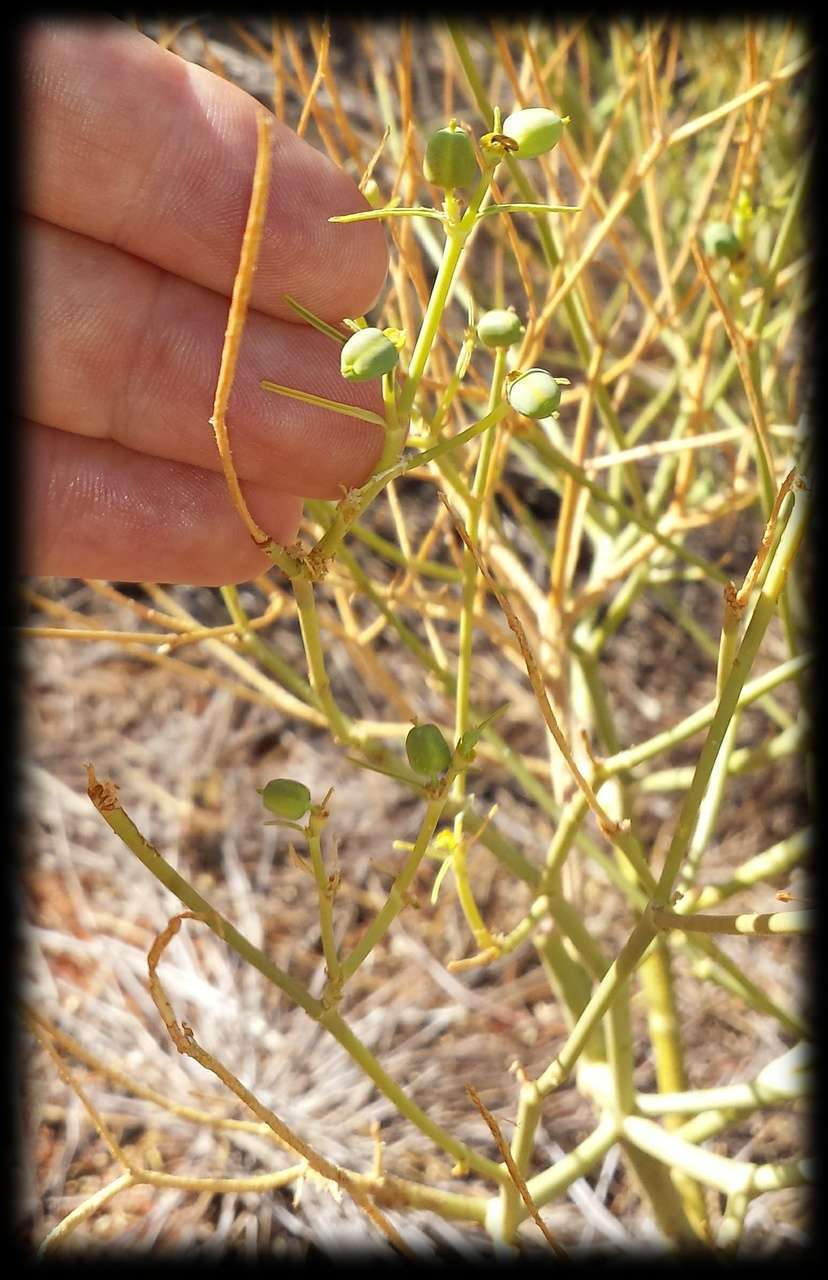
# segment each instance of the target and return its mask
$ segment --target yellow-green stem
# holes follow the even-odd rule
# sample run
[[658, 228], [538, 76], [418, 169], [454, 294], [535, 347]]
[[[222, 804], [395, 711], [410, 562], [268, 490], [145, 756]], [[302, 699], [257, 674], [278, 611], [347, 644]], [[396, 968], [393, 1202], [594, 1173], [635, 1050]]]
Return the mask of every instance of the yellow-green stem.
[[[658, 937], [639, 967], [639, 977], [646, 1000], [649, 1031], [660, 1089], [680, 1090], [685, 1088], [684, 1057], [676, 1006], [669, 951], [665, 939]], [[702, 1189], [683, 1174], [674, 1179], [681, 1207], [670, 1194], [653, 1201], [663, 1226], [678, 1238], [683, 1238], [688, 1222], [696, 1236], [707, 1241], [710, 1237], [710, 1228]], [[612, 753], [618, 750], [619, 740], [603, 686], [598, 680], [595, 659], [585, 655], [579, 656], [585, 689], [590, 700], [594, 720], [604, 748]], [[625, 1150], [649, 1196], [660, 1177], [646, 1157], [632, 1154], [628, 1145]], [[634, 825], [635, 815], [623, 780], [616, 782], [618, 797], [618, 814]], [[616, 1107], [617, 1115], [629, 1114], [634, 1108], [632, 1097], [632, 1077], [629, 1070], [623, 1108]], [[620, 872], [629, 880], [632, 868], [618, 859]], [[640, 884], [649, 894], [654, 886], [654, 879], [650, 876]], [[641, 849], [640, 843], [632, 833], [629, 838]], [[624, 1000], [623, 993], [619, 993], [617, 1004]]]
[[276, 651], [273, 647], [251, 629], [249, 617], [241, 604], [237, 587], [229, 585], [221, 587], [221, 594], [231, 618], [238, 630], [242, 645], [276, 676], [282, 685], [313, 707], [319, 705], [311, 687]]
[[104, 796], [95, 790], [99, 785], [90, 771], [90, 799], [113, 831], [152, 874], [188, 908], [204, 918], [206, 924], [221, 940], [330, 1032], [398, 1110], [441, 1148], [463, 1163], [500, 1183], [507, 1175], [504, 1168], [459, 1142], [418, 1107], [386, 1071], [335, 1010], [327, 1008], [244, 936], [182, 877], [142, 835], [123, 809], [112, 805], [111, 794], [106, 793], [111, 784], [103, 784]]
[[[476, 559], [468, 547], [464, 546], [462, 567], [463, 579], [462, 601], [459, 628], [457, 675], [455, 702], [455, 733], [457, 740], [471, 727], [469, 706], [474, 625], [474, 614], [478, 575]], [[467, 532], [472, 542], [477, 543], [483, 498], [486, 491], [494, 441], [494, 429], [489, 429], [482, 438], [466, 519]], [[491, 412], [501, 399], [505, 370], [506, 349], [500, 348], [496, 352], [486, 412]], [[452, 790], [452, 797], [461, 801], [465, 788], [465, 773], [459, 773], [455, 779]], [[460, 840], [463, 830], [463, 816], [461, 810], [455, 821], [455, 834]]]
[[337, 742], [346, 743], [351, 740], [352, 730], [348, 721], [339, 708], [332, 694], [330, 680], [327, 674], [316, 606], [313, 585], [308, 579], [298, 575], [292, 582], [299, 616], [301, 633], [306, 655], [311, 686], [327, 718], [331, 732]]
[[414, 845], [391, 888], [386, 902], [351, 953], [342, 961], [342, 978], [346, 981], [354, 974], [379, 940], [383, 937], [406, 904], [406, 896], [422, 859], [434, 834], [446, 803], [447, 784], [443, 786], [440, 793], [429, 802]]
[[716, 759], [727, 729], [737, 709], [742, 690], [767, 628], [776, 611], [777, 602], [783, 587], [789, 566], [795, 557], [804, 535], [809, 506], [806, 494], [800, 490], [797, 494], [793, 512], [777, 547], [752, 617], [726, 679], [690, 786], [681, 810], [675, 834], [668, 851], [659, 881], [655, 902], [660, 908], [667, 905], [696, 824], [700, 805], [705, 794]]
[[494, 947], [499, 951], [499, 946], [485, 925], [476, 903], [468, 874], [466, 850], [461, 831], [457, 831], [457, 824], [462, 824], [463, 810], [461, 809], [455, 818], [455, 830], [456, 844], [451, 856], [452, 868], [458, 900], [477, 946], [481, 951]]
[[326, 872], [321, 845], [321, 834], [326, 819], [319, 813], [312, 811], [307, 823], [306, 834], [319, 900], [320, 931], [328, 979], [328, 992], [335, 997], [338, 993], [341, 986], [341, 975], [333, 924], [333, 909], [334, 883]]
[[465, 212], [459, 221], [450, 221], [445, 224], [446, 238], [442, 258], [423, 319], [399, 400], [399, 414], [401, 421], [407, 422], [435, 339], [441, 318], [447, 304], [455, 274], [468, 239], [476, 225], [480, 207], [489, 189], [493, 168], [489, 168], [483, 174]]

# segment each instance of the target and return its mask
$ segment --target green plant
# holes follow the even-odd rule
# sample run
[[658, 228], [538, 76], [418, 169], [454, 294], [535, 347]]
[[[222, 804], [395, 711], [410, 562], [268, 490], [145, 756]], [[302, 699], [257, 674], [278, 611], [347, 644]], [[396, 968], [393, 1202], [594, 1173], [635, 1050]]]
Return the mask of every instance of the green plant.
[[412, 727], [406, 739], [406, 752], [409, 764], [419, 774], [429, 777], [434, 777], [445, 772], [451, 763], [452, 754], [441, 732], [435, 725], [429, 724]]
[[360, 382], [372, 380], [392, 371], [399, 361], [399, 350], [386, 333], [374, 328], [365, 328], [357, 331], [343, 344], [341, 356], [341, 371], [344, 378], [349, 381]]
[[743, 253], [743, 247], [733, 228], [728, 223], [717, 221], [707, 225], [704, 230], [703, 241], [706, 252], [712, 256], [725, 257], [733, 261]]
[[495, 309], [487, 312], [482, 316], [477, 325], [477, 334], [483, 344], [489, 348], [508, 347], [514, 345], [523, 337], [525, 330], [514, 310], [502, 309]]
[[449, 125], [433, 133], [427, 143], [423, 165], [424, 176], [433, 185], [448, 191], [471, 186], [478, 176], [478, 170], [472, 146], [468, 135], [453, 119]]
[[311, 804], [311, 794], [308, 788], [303, 784], [291, 779], [275, 779], [267, 783], [262, 792], [262, 800], [266, 808], [279, 817], [295, 821], [304, 816]]
[[562, 135], [564, 125], [569, 122], [568, 117], [561, 118], [546, 108], [535, 107], [521, 110], [507, 117], [503, 125], [503, 132], [518, 143], [517, 155], [522, 159], [534, 158], [549, 152], [558, 144]]
[[[722, 62], [709, 58], [710, 34], [662, 22], [640, 31], [619, 21], [600, 39], [585, 26], [495, 27], [491, 42], [454, 24], [443, 56], [462, 121], [429, 135], [422, 173], [445, 194], [440, 207], [416, 204], [421, 161], [410, 111], [411, 29], [404, 37], [399, 105], [379, 55], [367, 58], [388, 153], [371, 177], [380, 128], [351, 147], [372, 207], [335, 220], [385, 219], [393, 242], [391, 286], [375, 326], [360, 316], [342, 351], [344, 378], [382, 377], [382, 416], [263, 380], [265, 390], [382, 424], [385, 445], [373, 475], [337, 503], [309, 502], [302, 545], [283, 549], [257, 527], [236, 491], [240, 516], [275, 565], [260, 617], [251, 618], [234, 588], [222, 589], [233, 644], [216, 628], [203, 637], [243, 691], [259, 694], [282, 716], [327, 732], [339, 756], [417, 802], [415, 838], [392, 842], [399, 857], [366, 923], [338, 931], [348, 865], [331, 870], [326, 825], [336, 817], [336, 795], [315, 806], [302, 784], [279, 785], [277, 814], [300, 825], [313, 881], [325, 980], [318, 992], [245, 936], [137, 830], [112, 786], [89, 774], [89, 797], [119, 840], [185, 905], [150, 950], [151, 993], [176, 1048], [215, 1074], [303, 1164], [266, 1175], [279, 1187], [308, 1174], [339, 1185], [400, 1249], [406, 1245], [382, 1209], [427, 1210], [483, 1228], [492, 1239], [516, 1246], [530, 1220], [549, 1232], [541, 1213], [617, 1147], [624, 1169], [670, 1244], [736, 1247], [755, 1197], [804, 1185], [810, 1175], [800, 1149], [779, 1159], [741, 1158], [733, 1126], [801, 1101], [808, 1089], [807, 1024], [782, 989], [756, 978], [747, 948], [788, 947], [810, 926], [810, 912], [764, 910], [777, 880], [806, 857], [806, 832], [792, 831], [723, 872], [710, 870], [733, 783], [802, 753], [807, 732], [796, 701], [810, 661], [802, 550], [810, 502], [797, 331], [806, 304], [800, 219], [807, 165], [787, 158], [776, 130], [802, 107], [791, 87], [809, 57], [799, 33], [747, 26], [722, 36]], [[428, 1178], [335, 1165], [265, 1105], [176, 1019], [157, 966], [184, 919], [203, 924], [340, 1045], [397, 1115], [435, 1149]], [[494, 1113], [465, 1079], [482, 1122], [471, 1140], [396, 1075], [351, 1024], [349, 1000], [396, 927], [431, 889], [432, 909], [466, 938], [465, 954], [451, 954], [434, 929], [432, 958], [455, 976], [485, 966], [495, 981], [531, 961], [545, 984], [555, 1037], [542, 1022]], [[688, 1067], [684, 1023], [695, 999], [714, 989], [781, 1037], [773, 1063], [728, 1085]], [[732, 208], [755, 181], [772, 231], [765, 255], [749, 253], [741, 279], [715, 279], [696, 243], [711, 206]], [[683, 690], [663, 726], [658, 705], [675, 660], [658, 641], [667, 621], [709, 675], [709, 700]], [[563, 1156], [550, 1158], [541, 1127], [559, 1091], [571, 1080], [589, 1123]], [[158, 587], [148, 594], [168, 631], [151, 633], [154, 647], [205, 631], [198, 619]], [[321, 132], [347, 140], [349, 127], [329, 76], [330, 107], [313, 94], [307, 110]], [[268, 180], [264, 123], [245, 245], [254, 258]], [[501, 101], [553, 100], [572, 118], [523, 107], [507, 119], [488, 95], [496, 83]], [[232, 384], [232, 365], [217, 389], [216, 437], [233, 478], [222, 414]], [[563, 165], [580, 204], [561, 204], [554, 163]], [[493, 792], [518, 795], [522, 807], [501, 824]], [[746, 891], [757, 896], [738, 915], [707, 911]], [[296, 300], [296, 312], [335, 342], [340, 338]], [[737, 527], [743, 540], [726, 569], [721, 562]], [[394, 646], [393, 676], [375, 640]], [[125, 1178], [150, 1180], [124, 1157]], [[680, 63], [693, 89], [674, 90]], [[454, 750], [432, 720], [453, 726]], [[504, 884], [495, 912], [487, 884]], [[519, 162], [539, 156], [538, 178]]]
[[532, 369], [518, 372], [508, 381], [506, 393], [509, 403], [513, 409], [527, 417], [534, 419], [540, 419], [552, 416], [559, 407], [561, 399], [561, 389], [558, 381], [544, 369]]

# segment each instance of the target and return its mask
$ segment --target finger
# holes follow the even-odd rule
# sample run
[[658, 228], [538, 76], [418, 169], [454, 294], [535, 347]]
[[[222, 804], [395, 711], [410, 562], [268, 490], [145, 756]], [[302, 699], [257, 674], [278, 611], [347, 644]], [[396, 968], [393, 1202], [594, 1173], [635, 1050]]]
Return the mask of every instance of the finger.
[[[256, 116], [264, 109], [241, 89], [164, 50], [143, 35], [113, 21], [77, 21], [34, 24], [23, 41], [24, 118], [28, 121], [23, 207], [43, 219], [112, 244], [215, 291], [230, 295], [249, 203], [256, 148]], [[328, 319], [362, 314], [374, 303], [388, 268], [384, 233], [376, 223], [331, 225], [328, 217], [367, 208], [351, 178], [280, 122], [274, 120], [271, 183], [259, 265], [253, 286], [252, 305], [267, 313], [296, 318], [282, 298], [286, 292]]]
[[[26, 416], [48, 426], [114, 440], [137, 451], [218, 471], [220, 462], [210, 421], [228, 308], [226, 299], [114, 248], [29, 218], [24, 326], [27, 367], [24, 390]], [[228, 412], [234, 462], [238, 475], [296, 495], [334, 498], [366, 478], [382, 448], [382, 428], [262, 390], [262, 378], [382, 412], [378, 384], [351, 384], [340, 377], [338, 344], [309, 327], [249, 313]]]
[[[23, 572], [40, 576], [89, 577], [124, 581], [148, 581], [213, 586], [246, 581], [271, 567], [271, 562], [253, 543], [232, 504], [220, 474], [132, 452], [117, 443], [84, 438], [32, 423], [24, 424], [24, 471]], [[288, 544], [296, 539], [301, 512], [300, 500], [249, 482], [242, 487], [254, 519], [278, 542]]]

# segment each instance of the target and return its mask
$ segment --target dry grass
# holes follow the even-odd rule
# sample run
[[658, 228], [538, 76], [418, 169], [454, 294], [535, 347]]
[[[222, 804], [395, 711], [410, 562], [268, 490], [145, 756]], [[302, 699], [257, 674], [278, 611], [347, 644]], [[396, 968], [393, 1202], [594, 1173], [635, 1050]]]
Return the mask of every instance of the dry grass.
[[[135, 820], [218, 908], [318, 995], [323, 979], [316, 904], [307, 875], [291, 861], [287, 837], [262, 828], [250, 795], [272, 775], [304, 777], [312, 789], [336, 785], [335, 834], [346, 886], [339, 901], [342, 934], [355, 936], [388, 885], [389, 837], [404, 838], [416, 828], [416, 806], [379, 778], [338, 763], [322, 733], [274, 732], [272, 712], [235, 702], [229, 693], [174, 685], [164, 672], [126, 660], [114, 646], [31, 642], [28, 788], [33, 814], [24, 855], [28, 909], [27, 996], [104, 1062], [121, 1062], [146, 1084], [218, 1114], [242, 1114], [168, 1044], [146, 990], [146, 951], [172, 910], [169, 895], [149, 876], [137, 873], [84, 796], [80, 755], [67, 752], [67, 741], [83, 740], [82, 755], [114, 763]], [[442, 1124], [485, 1149], [485, 1129], [464, 1095], [463, 1081], [471, 1081], [508, 1132], [513, 1109], [508, 1068], [517, 1056], [530, 1073], [542, 1069], [566, 1029], [543, 974], [519, 952], [492, 973], [446, 974], [444, 961], [467, 947], [461, 921], [448, 893], [429, 907], [430, 865], [418, 885], [422, 908], [398, 923], [391, 943], [355, 977], [348, 1022]], [[209, 936], [194, 929], [173, 945], [167, 985], [194, 1026], [207, 1029], [225, 1062], [325, 1155], [357, 1168], [371, 1167], [371, 1122], [380, 1122], [388, 1170], [454, 1188], [448, 1163], [406, 1124], [322, 1031]], [[302, 1257], [308, 1244], [338, 1254], [343, 1244], [366, 1249], [375, 1239], [357, 1207], [309, 1184], [295, 1208], [292, 1191], [216, 1197], [138, 1187], [126, 1193], [73, 1240], [73, 1251], [109, 1241], [144, 1252], [149, 1246], [259, 1255], [282, 1249]], [[25, 1147], [25, 1233], [38, 1241], [65, 1213], [117, 1171], [73, 1095], [40, 1050], [33, 1053], [29, 1071], [26, 1133], [38, 1139]], [[230, 1175], [286, 1167], [294, 1161], [265, 1136], [199, 1131], [81, 1069], [78, 1073], [124, 1144], [145, 1155], [155, 1147], [169, 1172]], [[789, 1042], [722, 989], [681, 976], [677, 987], [692, 1086], [749, 1078]], [[655, 1228], [628, 1182], [612, 1179], [618, 1156], [611, 1153], [598, 1177], [544, 1213], [567, 1248], [620, 1245], [636, 1252]], [[798, 824], [802, 805], [795, 768], [788, 767], [764, 796], [751, 778], [712, 851], [711, 881]], [[771, 1111], [738, 1124], [716, 1148], [761, 1161], [790, 1157], [801, 1144], [801, 1118]], [[745, 1246], [763, 1250], [806, 1239], [807, 1202], [799, 1190], [757, 1200]], [[544, 1113], [540, 1149], [551, 1161], [590, 1132], [590, 1108], [571, 1084], [552, 1096]], [[775, 1000], [795, 1006], [802, 1000], [804, 972], [782, 938], [751, 950], [751, 975]], [[474, 877], [487, 919], [506, 929], [522, 914], [511, 880], [480, 854]], [[488, 1253], [485, 1236], [424, 1213], [406, 1238], [416, 1247]], [[494, 780], [481, 793], [498, 801], [505, 831], [540, 851], [552, 828]], [[592, 929], [610, 948], [622, 945], [629, 925], [599, 879], [583, 885], [583, 908]], [[666, 722], [710, 691], [674, 686], [649, 694]], [[638, 1012], [636, 1086], [653, 1088], [643, 1012]], [[668, 797], [657, 797], [656, 830], [673, 819]], [[742, 962], [750, 941], [726, 938], [723, 948]], [[633, 635], [618, 664], [640, 652]], [[738, 909], [755, 907], [754, 893], [735, 899]], [[52, 584], [63, 597], [72, 584]]]
[[[146, 988], [146, 953], [173, 910], [169, 893], [131, 861], [85, 798], [84, 761], [118, 780], [123, 802], [141, 830], [244, 933], [319, 996], [325, 979], [314, 885], [280, 830], [262, 827], [256, 788], [275, 775], [303, 778], [315, 796], [336, 787], [329, 836], [344, 878], [337, 902], [337, 936], [352, 944], [387, 892], [397, 861], [390, 841], [415, 838], [421, 804], [394, 782], [349, 764], [324, 730], [282, 715], [208, 650], [194, 645], [163, 658], [150, 646], [29, 639], [23, 647], [27, 690], [26, 999], [91, 1053], [177, 1101], [239, 1119], [243, 1110], [169, 1043]], [[436, 864], [426, 858], [416, 879], [417, 910], [407, 910], [347, 989], [347, 1022], [435, 1120], [494, 1160], [498, 1149], [463, 1086], [472, 1084], [508, 1139], [515, 1119], [514, 1059], [534, 1076], [547, 1066], [569, 1030], [533, 950], [523, 948], [489, 968], [451, 974], [445, 963], [470, 952], [468, 931], [447, 881], [435, 906], [428, 900]], [[166, 952], [164, 982], [179, 1012], [237, 1076], [327, 1158], [357, 1170], [370, 1169], [379, 1131], [388, 1172], [458, 1191], [483, 1184], [450, 1177], [450, 1160], [405, 1121], [321, 1029], [201, 927], [189, 924]], [[71, 1251], [89, 1257], [105, 1245], [138, 1251], [187, 1249], [187, 1256], [309, 1256], [384, 1247], [356, 1204], [310, 1181], [270, 1193], [193, 1191], [137, 1186], [117, 1196], [72, 1236]], [[442, 33], [430, 28], [360, 27], [334, 26], [328, 77], [305, 111], [322, 31], [282, 29], [282, 115], [360, 176], [381, 132], [377, 99], [386, 91], [399, 106], [401, 137], [410, 118], [430, 127], [458, 108], [473, 113], [457, 66], [446, 76]], [[566, 227], [566, 264], [586, 259], [577, 296], [604, 344], [607, 386], [625, 432], [681, 363], [682, 324], [667, 334], [652, 302], [666, 280], [659, 244], [640, 248], [650, 200], [677, 199], [681, 161], [668, 155], [654, 194], [637, 194], [598, 244], [592, 242], [630, 150], [620, 122], [586, 214]], [[601, 653], [601, 673], [623, 747], [672, 725], [715, 694], [715, 645], [721, 625], [720, 589], [690, 576], [640, 595]], [[21, 1230], [34, 1243], [120, 1170], [44, 1049], [32, 1041], [26, 1051]], [[76, 1075], [124, 1148], [150, 1168], [205, 1177], [250, 1175], [296, 1163], [267, 1133], [192, 1125], [68, 1056]], [[677, 950], [674, 977], [690, 1088], [747, 1079], [794, 1042], [789, 1031], [713, 982], [700, 982]], [[663, 1239], [615, 1149], [542, 1214], [570, 1253], [638, 1253]], [[704, 883], [717, 882], [752, 854], [789, 835], [806, 821], [802, 755], [732, 779], [705, 865]], [[385, 626], [363, 648], [331, 646], [333, 692], [348, 715], [379, 719], [450, 718], [443, 695]], [[511, 704], [499, 731], [548, 783], [547, 738], [514, 645], [490, 599], [475, 650], [475, 690]], [[735, 448], [726, 446], [703, 463], [731, 500], [685, 541], [740, 582], [763, 530], [758, 482]], [[708, 94], [719, 85], [723, 102], [743, 89], [726, 50], [755, 50], [754, 84], [800, 52], [796, 31], [781, 62], [782, 29], [767, 23], [712, 40], [701, 24], [659, 32], [658, 48], [677, 80], [708, 50]], [[185, 56], [221, 70], [272, 106], [268, 23], [245, 19], [244, 24], [204, 22], [176, 33], [141, 23]], [[508, 497], [514, 493], [547, 535], [567, 498], [550, 492], [517, 450], [504, 459], [498, 537], [534, 581], [543, 583], [549, 555]], [[480, 308], [528, 282], [536, 314], [575, 283], [537, 284], [540, 244], [534, 227], [520, 225], [520, 235], [480, 236], [475, 258]], [[539, 865], [556, 826], [484, 752], [471, 784], [481, 810], [496, 802], [498, 827]], [[795, 939], [722, 938], [722, 947], [777, 1004], [802, 1007], [806, 955]], [[709, 1143], [711, 1150], [759, 1163], [793, 1158], [804, 1146], [799, 1103], [748, 1114]], [[146, 623], [84, 582], [34, 581], [30, 622], [53, 624], [43, 599], [58, 605], [60, 625], [132, 630]], [[790, 1189], [754, 1199], [746, 1217], [742, 1250], [763, 1255], [807, 1244], [810, 1227], [806, 1191]], [[579, 858], [567, 894], [610, 956], [626, 941], [633, 917], [595, 863]], [[361, 546], [358, 560], [412, 628], [429, 601], [441, 641], [452, 643], [451, 592], [422, 574], [402, 585], [394, 564]], [[494, 1250], [482, 1231], [429, 1214], [389, 1211], [389, 1219], [421, 1256], [490, 1256]], [[507, 931], [523, 916], [532, 896], [478, 845], [468, 857], [476, 899], [490, 928]], [[591, 1106], [571, 1081], [549, 1096], [538, 1132], [537, 1157], [549, 1165], [594, 1128]], [[803, 355], [794, 289], [790, 341], [780, 339], [767, 390], [775, 421], [796, 422]], [[513, 102], [512, 68], [531, 102], [536, 86], [520, 26], [497, 33], [492, 65], [483, 64], [493, 100]], [[408, 266], [410, 286], [394, 275], [387, 304], [409, 327], [433, 268], [409, 224], [390, 224]], [[633, 795], [637, 831], [659, 865], [676, 820], [675, 791]], [[562, 200], [578, 196], [604, 136], [596, 121], [546, 176]], [[319, 594], [328, 635], [375, 622], [376, 609], [357, 594], [350, 619], [335, 574]], [[430, 536], [435, 514], [416, 476], [396, 485], [405, 531], [414, 547]], [[533, 358], [584, 382], [571, 337], [554, 326], [539, 332]], [[555, 33], [575, 89], [592, 102], [595, 89], [576, 26]], [[656, 1088], [645, 1010], [639, 994], [632, 1003], [636, 1089]], [[179, 587], [170, 594], [206, 627], [228, 620], [217, 592]], [[298, 671], [305, 660], [288, 596], [267, 636]], [[776, 887], [808, 896], [803, 875], [739, 893], [727, 910], [771, 910]], [[419, 138], [405, 167], [386, 156], [376, 172], [386, 194], [397, 187], [409, 204]], [[459, 345], [463, 309], [457, 308], [429, 375], [446, 381]], [[755, 130], [776, 128], [787, 81], [777, 97], [759, 96], [744, 110]], [[750, 420], [750, 406], [736, 378], [722, 420], [711, 412], [698, 431]], [[759, 745], [776, 725], [758, 705], [743, 714], [738, 746]], [[774, 622], [753, 675], [789, 657], [783, 629]], [[369, 529], [395, 541], [400, 526], [385, 500], [370, 509]], [[657, 758], [658, 769], [696, 762], [701, 734]], [[759, 159], [736, 134], [721, 184]], [[699, 166], [722, 134], [714, 129], [685, 144]], [[576, 600], [593, 567], [584, 551], [566, 584]], [[798, 715], [797, 689], [791, 684], [774, 691], [781, 717]], [[267, 604], [262, 580], [240, 592], [251, 618]], [[458, 561], [451, 535], [442, 533], [429, 554], [446, 566]], [[528, 589], [520, 604], [534, 642], [545, 640]], [[562, 421], [569, 441], [582, 392], [573, 384]], [[712, 659], [682, 621], [681, 609], [715, 643]], [[547, 1247], [531, 1222], [520, 1233], [526, 1247]], [[613, 450], [597, 432], [582, 458]], [[700, 112], [689, 89], [681, 103], [688, 121]], [[638, 93], [650, 73], [644, 58], [632, 88]], [[624, 367], [649, 324], [652, 338]], [[469, 383], [485, 388], [483, 368], [473, 367]], [[722, 1197], [709, 1192], [709, 1211], [717, 1218]], [[646, 489], [654, 463], [638, 470]]]

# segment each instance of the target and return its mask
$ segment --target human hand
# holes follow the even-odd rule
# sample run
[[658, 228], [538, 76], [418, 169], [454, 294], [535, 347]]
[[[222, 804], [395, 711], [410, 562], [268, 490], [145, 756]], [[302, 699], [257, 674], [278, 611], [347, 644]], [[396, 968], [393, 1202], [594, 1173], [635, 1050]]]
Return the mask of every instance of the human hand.
[[[23, 83], [28, 152], [25, 168], [24, 570], [34, 574], [217, 585], [247, 580], [270, 564], [248, 535], [227, 493], [209, 418], [255, 164], [257, 103], [242, 90], [169, 52], [124, 24], [100, 20], [32, 24], [23, 41]], [[252, 518], [276, 540], [289, 544], [296, 536], [303, 497], [336, 497], [365, 478], [382, 450], [381, 428], [261, 391], [262, 377], [367, 408], [382, 409], [377, 386], [343, 381], [336, 344], [301, 322], [282, 299], [287, 292], [328, 321], [361, 314], [375, 301], [388, 267], [384, 233], [376, 223], [331, 225], [328, 217], [366, 207], [354, 183], [326, 157], [275, 121], [268, 211], [228, 417], [233, 458]]]

